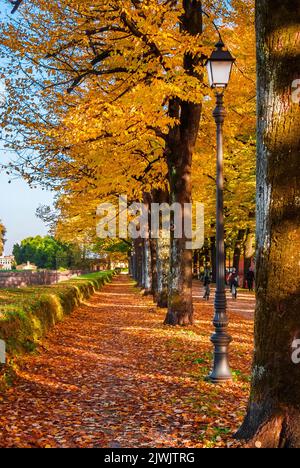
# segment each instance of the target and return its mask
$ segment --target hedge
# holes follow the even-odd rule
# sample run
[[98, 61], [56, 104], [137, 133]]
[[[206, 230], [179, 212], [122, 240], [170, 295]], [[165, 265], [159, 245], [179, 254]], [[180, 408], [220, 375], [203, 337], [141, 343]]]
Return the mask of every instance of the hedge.
[[112, 279], [114, 272], [110, 271], [87, 275], [54, 285], [50, 286], [32, 287], [16, 289], [0, 289], [0, 338], [6, 342], [7, 351], [8, 355], [12, 356], [18, 353], [32, 351], [36, 348], [39, 342], [55, 324], [63, 320], [65, 316], [69, 315], [81, 302], [88, 298], [97, 290]]

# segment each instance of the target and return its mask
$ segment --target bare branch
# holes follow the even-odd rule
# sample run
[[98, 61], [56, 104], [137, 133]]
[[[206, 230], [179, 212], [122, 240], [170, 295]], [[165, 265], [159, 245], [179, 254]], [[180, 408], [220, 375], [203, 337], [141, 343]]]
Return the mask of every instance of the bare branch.
[[24, 0], [14, 0], [16, 1], [11, 1], [11, 2], [14, 6], [12, 12], [10, 13], [14, 14], [17, 10], [23, 1]]

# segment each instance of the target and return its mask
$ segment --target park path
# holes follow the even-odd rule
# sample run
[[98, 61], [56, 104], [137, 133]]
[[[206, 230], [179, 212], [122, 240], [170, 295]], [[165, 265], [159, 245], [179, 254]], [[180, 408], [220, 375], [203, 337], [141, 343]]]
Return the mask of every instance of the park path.
[[189, 447], [232, 446], [231, 434], [239, 425], [242, 420], [247, 401], [249, 387], [248, 376], [251, 364], [253, 323], [240, 316], [233, 317], [231, 327], [233, 339], [231, 362], [235, 373], [235, 381], [225, 387], [214, 387], [203, 379], [208, 373], [211, 360], [211, 346], [209, 339], [211, 332], [212, 305], [196, 299], [196, 325], [187, 329], [166, 327], [162, 325], [165, 312], [156, 308], [150, 298], [145, 298], [127, 276], [119, 276], [76, 310], [63, 322], [57, 325], [43, 342], [38, 354], [20, 359], [14, 386], [5, 394], [0, 397], [0, 447]]
[[[237, 300], [233, 300], [228, 286], [226, 289], [227, 304], [229, 312], [233, 314], [236, 314], [246, 319], [253, 320], [254, 316], [256, 301], [254, 292], [249, 292], [245, 290], [238, 289], [238, 296]], [[205, 307], [205, 303], [203, 303], [203, 296], [204, 292], [202, 283], [197, 280], [193, 282], [193, 295], [194, 303], [197, 304], [201, 303], [203, 307]], [[214, 299], [215, 287], [211, 287], [211, 295], [210, 302], [207, 303], [206, 302], [206, 307], [210, 307]]]

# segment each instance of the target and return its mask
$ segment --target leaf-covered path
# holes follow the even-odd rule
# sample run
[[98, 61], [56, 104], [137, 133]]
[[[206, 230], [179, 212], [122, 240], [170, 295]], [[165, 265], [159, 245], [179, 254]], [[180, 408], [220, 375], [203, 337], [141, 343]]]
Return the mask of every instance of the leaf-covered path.
[[0, 398], [0, 447], [197, 447], [230, 446], [234, 443], [231, 436], [242, 420], [249, 390], [249, 375], [251, 360], [253, 322], [233, 313], [230, 331], [234, 339], [231, 351], [231, 362], [234, 373], [234, 382], [224, 387], [216, 387], [205, 382], [211, 360], [211, 345], [209, 339], [211, 332], [212, 303], [208, 306], [199, 300], [196, 304], [196, 325], [186, 329], [164, 327], [162, 323], [166, 311], [157, 310], [149, 298], [144, 298], [128, 277], [120, 276], [100, 291], [62, 323], [55, 327], [43, 343], [37, 355], [27, 357], [20, 362], [14, 387]]

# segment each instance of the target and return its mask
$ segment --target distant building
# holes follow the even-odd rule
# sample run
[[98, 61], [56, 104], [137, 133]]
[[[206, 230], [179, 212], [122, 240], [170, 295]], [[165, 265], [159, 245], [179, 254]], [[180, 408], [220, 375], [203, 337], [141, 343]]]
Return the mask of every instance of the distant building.
[[15, 263], [15, 259], [14, 256], [0, 256], [0, 270], [12, 270], [13, 267]]

